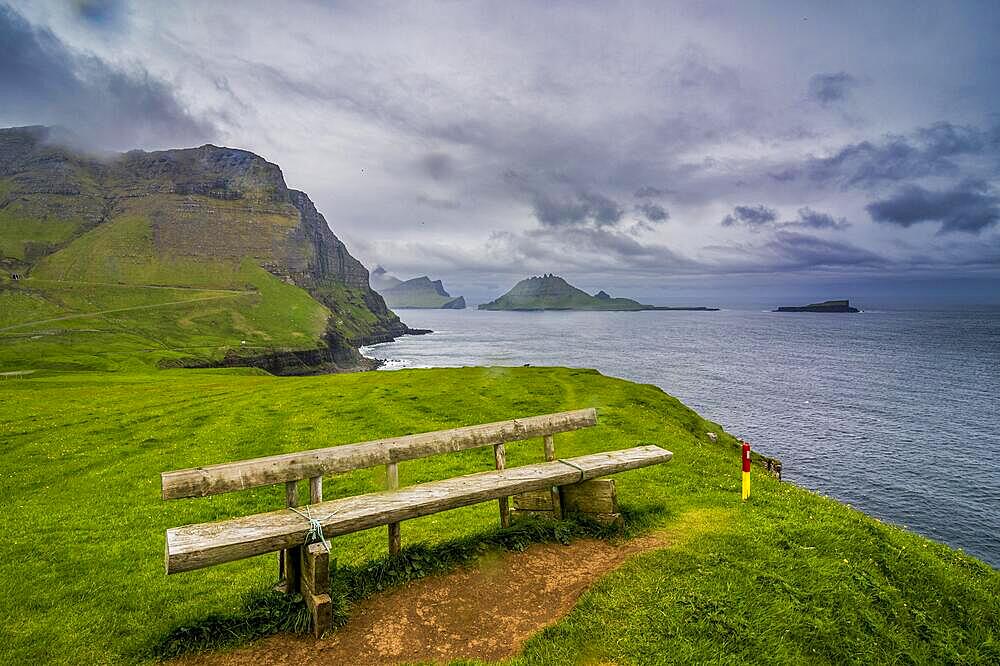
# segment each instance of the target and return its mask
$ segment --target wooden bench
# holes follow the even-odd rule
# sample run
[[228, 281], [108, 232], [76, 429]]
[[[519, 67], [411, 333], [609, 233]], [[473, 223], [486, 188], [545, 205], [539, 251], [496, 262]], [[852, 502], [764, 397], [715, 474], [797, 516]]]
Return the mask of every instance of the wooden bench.
[[[613, 481], [599, 477], [669, 461], [672, 453], [654, 445], [556, 460], [553, 435], [596, 425], [596, 410], [585, 409], [326, 448], [162, 473], [162, 499], [200, 497], [274, 484], [286, 484], [286, 509], [232, 519], [173, 528], [166, 532], [165, 565], [167, 574], [189, 571], [271, 552], [280, 552], [279, 567], [284, 591], [301, 593], [311, 611], [314, 634], [321, 635], [331, 625], [331, 601], [329, 595], [329, 538], [387, 524], [390, 554], [399, 552], [401, 521], [491, 500], [499, 501], [501, 525], [510, 525], [509, 496], [515, 496], [516, 513], [535, 513], [542, 511], [560, 518], [565, 512], [581, 512], [606, 521], [619, 519]], [[398, 462], [462, 450], [493, 446], [496, 470], [398, 488]], [[387, 490], [323, 502], [322, 477], [381, 465], [386, 465]], [[545, 462], [507, 469], [505, 443], [543, 437]], [[298, 508], [298, 483], [309, 479], [309, 505]]]

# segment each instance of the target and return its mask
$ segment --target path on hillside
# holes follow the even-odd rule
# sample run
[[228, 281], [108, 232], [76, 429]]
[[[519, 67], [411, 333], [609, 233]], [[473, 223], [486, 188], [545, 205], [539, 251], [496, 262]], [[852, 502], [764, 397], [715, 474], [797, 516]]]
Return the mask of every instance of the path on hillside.
[[568, 545], [538, 544], [522, 552], [487, 555], [473, 564], [448, 573], [421, 579], [359, 602], [352, 606], [348, 623], [320, 640], [290, 635], [275, 635], [234, 651], [199, 654], [177, 660], [175, 666], [233, 666], [245, 664], [310, 664], [366, 666], [387, 665], [414, 662], [444, 662], [461, 658], [494, 661], [517, 655], [528, 638], [564, 617], [593, 583], [634, 555], [668, 546], [721, 524], [717, 512], [709, 510], [686, 513], [674, 528], [619, 543], [590, 539], [577, 540]]
[[85, 313], [78, 313], [45, 319], [26, 322], [0, 328], [0, 332], [36, 325], [81, 318], [85, 318], [120, 312], [151, 309], [189, 303], [201, 302], [229, 298], [234, 298], [256, 292], [237, 292], [192, 299], [120, 308], [103, 310]]

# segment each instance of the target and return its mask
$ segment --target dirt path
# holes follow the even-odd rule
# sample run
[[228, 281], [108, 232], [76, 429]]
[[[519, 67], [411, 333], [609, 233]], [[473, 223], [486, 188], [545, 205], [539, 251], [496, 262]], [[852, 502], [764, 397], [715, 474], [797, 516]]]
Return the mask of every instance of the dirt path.
[[195, 655], [174, 663], [185, 666], [253, 664], [320, 664], [361, 666], [418, 662], [445, 662], [466, 657], [492, 661], [515, 655], [528, 638], [567, 615], [583, 592], [606, 573], [637, 553], [668, 546], [673, 542], [672, 533], [662, 532], [617, 544], [587, 538], [567, 545], [537, 544], [520, 553], [497, 554], [450, 573], [422, 579], [355, 604], [348, 624], [319, 640], [280, 634], [230, 652]]
[[205, 297], [146, 305], [135, 306], [84, 313], [78, 313], [40, 320], [25, 322], [1, 328], [0, 331], [7, 331], [35, 325], [81, 318], [85, 318], [121, 312], [159, 308], [183, 304], [230, 298], [234, 298], [249, 292], [237, 292]]

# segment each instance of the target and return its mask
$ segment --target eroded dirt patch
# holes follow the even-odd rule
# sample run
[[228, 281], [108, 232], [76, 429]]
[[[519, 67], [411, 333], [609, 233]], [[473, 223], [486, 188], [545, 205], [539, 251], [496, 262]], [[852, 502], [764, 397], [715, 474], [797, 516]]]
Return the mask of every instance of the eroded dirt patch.
[[417, 662], [445, 662], [461, 658], [493, 661], [516, 655], [529, 637], [567, 615], [583, 592], [599, 578], [635, 554], [668, 546], [698, 530], [705, 516], [685, 516], [679, 530], [668, 530], [619, 543], [588, 539], [575, 541], [568, 545], [538, 544], [518, 553], [502, 553], [485, 556], [473, 564], [445, 574], [425, 578], [354, 604], [348, 624], [320, 639], [285, 635], [274, 636], [229, 652], [189, 656], [174, 663], [186, 666], [232, 666], [238, 664], [320, 664], [381, 665]]

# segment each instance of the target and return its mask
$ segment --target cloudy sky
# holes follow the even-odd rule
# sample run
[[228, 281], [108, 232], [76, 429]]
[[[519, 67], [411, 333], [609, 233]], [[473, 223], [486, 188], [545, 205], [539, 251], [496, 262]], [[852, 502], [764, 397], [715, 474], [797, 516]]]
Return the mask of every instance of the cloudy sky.
[[1000, 3], [994, 2], [650, 2], [300, 2], [0, 2], [0, 125], [61, 124], [112, 149], [179, 147], [210, 143], [250, 149], [282, 167], [289, 186], [307, 191], [337, 233], [370, 268], [379, 263], [401, 278], [428, 273], [474, 302], [491, 299], [525, 275], [555, 271], [584, 288], [672, 303], [769, 301], [783, 297], [889, 299], [1000, 302]]

